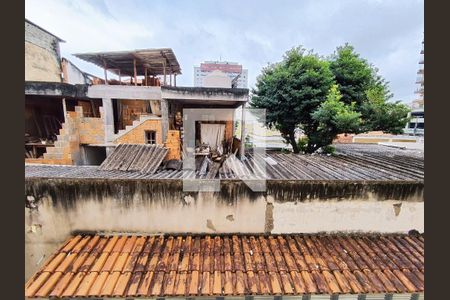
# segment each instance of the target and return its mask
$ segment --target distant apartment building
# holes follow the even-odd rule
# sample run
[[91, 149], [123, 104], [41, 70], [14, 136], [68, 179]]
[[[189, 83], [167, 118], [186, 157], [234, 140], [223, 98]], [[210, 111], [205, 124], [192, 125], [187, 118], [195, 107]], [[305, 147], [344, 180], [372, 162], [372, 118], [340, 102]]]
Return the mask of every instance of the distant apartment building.
[[418, 96], [417, 95], [417, 99], [413, 100], [411, 105], [410, 120], [407, 125], [404, 131], [407, 134], [420, 135], [424, 135], [424, 42], [422, 42], [422, 46], [421, 55], [419, 62], [419, 69], [417, 75], [416, 83], [418, 86], [415, 92]]
[[[225, 75], [230, 79], [232, 87], [243, 88], [248, 88], [248, 70], [243, 68], [240, 64], [234, 62], [218, 61], [205, 61], [198, 66], [194, 66], [194, 86], [199, 87], [213, 87], [209, 84], [217, 84], [218, 80], [213, 80], [209, 79], [212, 75], [216, 78], [220, 77], [219, 74]], [[228, 84], [225, 80], [221, 80], [219, 85]]]

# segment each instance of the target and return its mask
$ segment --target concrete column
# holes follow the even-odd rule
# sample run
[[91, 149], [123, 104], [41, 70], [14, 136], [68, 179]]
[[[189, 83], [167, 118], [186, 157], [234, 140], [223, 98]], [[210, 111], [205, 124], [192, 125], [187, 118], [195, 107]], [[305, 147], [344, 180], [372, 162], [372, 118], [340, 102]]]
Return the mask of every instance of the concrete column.
[[161, 99], [161, 107], [162, 127], [162, 138], [163, 144], [166, 140], [167, 135], [169, 128], [169, 104], [167, 100], [168, 99]]
[[103, 98], [102, 100], [104, 116], [105, 139], [105, 143], [107, 143], [112, 142], [114, 134], [114, 117], [113, 112], [112, 99], [108, 98]]
[[241, 158], [243, 158], [245, 154], [245, 102], [242, 106], [242, 110], [241, 127], [241, 145], [240, 154]]

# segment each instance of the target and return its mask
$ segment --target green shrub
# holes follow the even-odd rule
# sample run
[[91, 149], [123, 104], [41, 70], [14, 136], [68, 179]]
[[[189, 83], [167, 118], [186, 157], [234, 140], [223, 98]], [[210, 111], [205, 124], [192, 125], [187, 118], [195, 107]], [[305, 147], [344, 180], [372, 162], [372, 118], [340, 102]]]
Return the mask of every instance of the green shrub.
[[326, 154], [334, 154], [336, 150], [334, 146], [330, 145], [326, 145], [328, 146], [323, 146], [322, 149], [323, 153]]
[[305, 152], [307, 148], [308, 144], [308, 138], [306, 137], [302, 137], [304, 138], [300, 138], [297, 143], [298, 147], [300, 152]]

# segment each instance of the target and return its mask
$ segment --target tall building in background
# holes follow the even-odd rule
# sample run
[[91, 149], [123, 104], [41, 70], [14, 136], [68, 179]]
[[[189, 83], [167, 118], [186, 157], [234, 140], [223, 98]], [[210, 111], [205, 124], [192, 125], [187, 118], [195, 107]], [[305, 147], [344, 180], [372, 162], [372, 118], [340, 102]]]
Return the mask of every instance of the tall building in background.
[[[207, 87], [213, 82], [215, 83], [219, 81], [218, 78], [222, 75], [226, 75], [231, 81], [231, 86], [239, 88], [248, 88], [248, 70], [243, 68], [240, 64], [234, 62], [220, 61], [205, 61], [198, 66], [194, 66], [194, 86], [199, 87]], [[209, 77], [214, 77], [216, 80], [210, 80]], [[224, 84], [228, 84], [226, 80], [222, 80]]]
[[419, 69], [417, 72], [417, 76], [416, 83], [418, 86], [415, 92], [418, 97], [412, 101], [411, 107], [411, 111], [410, 116], [411, 118], [405, 129], [405, 133], [409, 134], [418, 135], [424, 135], [424, 40], [422, 43], [422, 48], [419, 63]]

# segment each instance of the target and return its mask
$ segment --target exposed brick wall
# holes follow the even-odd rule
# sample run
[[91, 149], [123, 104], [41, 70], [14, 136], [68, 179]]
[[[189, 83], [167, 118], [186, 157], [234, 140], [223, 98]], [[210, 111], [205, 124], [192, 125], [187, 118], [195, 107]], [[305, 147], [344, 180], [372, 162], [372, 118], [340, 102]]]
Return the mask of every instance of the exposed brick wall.
[[80, 161], [81, 157], [80, 148], [80, 144], [99, 144], [104, 143], [104, 122], [103, 109], [100, 107], [100, 118], [96, 118], [84, 117], [82, 107], [76, 106], [74, 111], [68, 111], [66, 117], [66, 122], [62, 124], [62, 129], [60, 129], [56, 142], [54, 143], [54, 147], [46, 147], [46, 151], [43, 158], [31, 159], [26, 159], [25, 162], [29, 163], [52, 164], [56, 164], [73, 165]]
[[162, 124], [161, 119], [150, 119], [145, 121], [141, 124], [126, 133], [118, 138], [115, 142], [118, 143], [127, 143], [142, 144], [146, 143], [145, 136], [145, 131], [152, 130], [156, 132], [156, 144], [163, 145], [162, 138]]
[[123, 127], [127, 126], [128, 125], [132, 125], [133, 121], [138, 120], [139, 120], [140, 116], [148, 114], [147, 109], [148, 104], [147, 101], [137, 100], [120, 100], [123, 107], [123, 113], [122, 111], [123, 120], [122, 118], [123, 123]]
[[79, 134], [80, 138], [80, 144], [100, 144], [104, 143], [105, 139], [104, 120], [103, 111], [101, 108], [100, 113], [100, 118], [87, 117], [83, 117], [83, 112], [77, 113]]
[[180, 160], [181, 158], [181, 152], [180, 148], [181, 146], [180, 135], [180, 131], [176, 130], [169, 130], [167, 136], [166, 143], [165, 141], [165, 146], [169, 151], [165, 159], [168, 160], [175, 159]]

